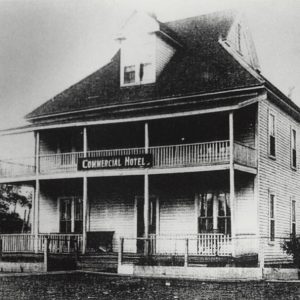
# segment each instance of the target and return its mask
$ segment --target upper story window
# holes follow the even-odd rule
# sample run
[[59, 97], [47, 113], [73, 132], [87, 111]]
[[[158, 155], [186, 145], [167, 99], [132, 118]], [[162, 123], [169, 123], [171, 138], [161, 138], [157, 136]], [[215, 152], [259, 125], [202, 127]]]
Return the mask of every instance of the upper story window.
[[124, 84], [136, 83], [135, 82], [135, 65], [131, 65], [129, 66], [125, 66], [124, 69]]
[[270, 241], [275, 241], [275, 196], [274, 194], [270, 194], [269, 197], [269, 232], [269, 237]]
[[296, 201], [293, 199], [292, 198], [291, 205], [291, 232], [292, 236], [296, 236]]
[[296, 132], [293, 128], [291, 131], [291, 164], [292, 168], [295, 168], [296, 170], [297, 165], [297, 161], [296, 144]]
[[274, 113], [273, 115], [271, 112], [269, 115], [269, 155], [273, 157], [277, 156], [276, 155], [276, 126], [275, 122], [276, 122]]

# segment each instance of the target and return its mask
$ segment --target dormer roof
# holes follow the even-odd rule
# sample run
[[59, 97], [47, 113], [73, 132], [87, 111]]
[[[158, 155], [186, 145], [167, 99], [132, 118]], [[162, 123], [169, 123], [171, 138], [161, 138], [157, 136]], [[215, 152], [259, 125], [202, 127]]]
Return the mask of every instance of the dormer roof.
[[261, 85], [263, 79], [252, 67], [245, 62], [244, 64], [237, 60], [226, 48], [231, 46], [221, 43], [225, 41], [235, 21], [236, 13], [229, 11], [215, 13], [163, 23], [156, 21], [161, 32], [181, 45], [154, 83], [124, 87], [120, 87], [120, 51], [116, 53], [110, 62], [92, 74], [67, 89], [28, 114], [26, 118], [32, 121], [46, 117], [50, 118], [57, 114], [65, 114], [119, 104], [124, 104], [173, 97], [179, 97], [197, 94], [249, 87]]

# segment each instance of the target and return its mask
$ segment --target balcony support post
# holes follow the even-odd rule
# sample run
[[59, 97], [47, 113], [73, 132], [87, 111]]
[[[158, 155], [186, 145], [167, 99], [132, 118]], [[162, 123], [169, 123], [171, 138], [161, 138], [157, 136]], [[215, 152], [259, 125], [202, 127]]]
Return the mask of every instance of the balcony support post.
[[88, 176], [84, 175], [83, 180], [83, 219], [82, 238], [82, 254], [85, 254], [86, 250], [87, 238], [87, 211], [88, 185], [87, 177]]
[[85, 158], [87, 156], [88, 146], [87, 130], [87, 128], [85, 127], [83, 127], [83, 153]]
[[34, 238], [34, 250], [36, 254], [38, 252], [38, 248], [39, 220], [39, 207], [40, 187], [40, 183], [38, 178], [40, 170], [40, 161], [39, 157], [40, 153], [40, 136], [39, 131], [35, 131], [35, 173], [36, 177], [35, 188], [35, 192], [33, 204], [33, 225], [32, 223]]
[[145, 135], [145, 153], [148, 154], [149, 148], [149, 129], [148, 122], [146, 122], [145, 125], [144, 129]]
[[[149, 176], [147, 170], [144, 176], [144, 235], [145, 239], [144, 246], [144, 252], [146, 256], [149, 254]], [[149, 150], [149, 131], [148, 122], [145, 122], [144, 129], [144, 138], [145, 138], [144, 142], [145, 150], [145, 154], [148, 154]]]
[[149, 253], [149, 211], [149, 176], [147, 172], [146, 173], [144, 176], [144, 238], [145, 236], [144, 250], [146, 257]]
[[36, 131], [35, 134], [35, 169], [36, 175], [38, 175], [40, 170], [39, 171], [40, 167], [39, 161], [40, 149], [40, 136], [39, 131]]
[[39, 179], [36, 179], [35, 188], [35, 194], [33, 204], [33, 225], [34, 243], [34, 249], [35, 253], [38, 253], [38, 243], [39, 225], [39, 204], [40, 188], [40, 184]]
[[231, 227], [232, 247], [232, 255], [235, 256], [236, 237], [235, 232], [235, 191], [234, 160], [234, 117], [233, 112], [229, 112], [229, 133], [230, 153], [230, 167], [229, 171], [230, 173], [230, 197], [231, 217]]

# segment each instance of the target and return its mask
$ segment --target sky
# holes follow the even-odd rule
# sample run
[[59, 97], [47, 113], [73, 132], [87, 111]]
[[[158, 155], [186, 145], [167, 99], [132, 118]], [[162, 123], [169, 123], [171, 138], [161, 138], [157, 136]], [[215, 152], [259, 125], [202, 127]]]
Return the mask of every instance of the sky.
[[[261, 66], [262, 74], [286, 94], [292, 93], [292, 100], [300, 106], [300, 0], [156, 0], [33, 0], [0, 0], [0, 130], [25, 124], [24, 116], [35, 108], [76, 82], [98, 69], [109, 61], [118, 48], [115, 38], [120, 28], [135, 9], [155, 13], [161, 22], [184, 18], [224, 9], [237, 9], [243, 11], [246, 16], [256, 47]], [[5, 146], [3, 141], [0, 146]]]

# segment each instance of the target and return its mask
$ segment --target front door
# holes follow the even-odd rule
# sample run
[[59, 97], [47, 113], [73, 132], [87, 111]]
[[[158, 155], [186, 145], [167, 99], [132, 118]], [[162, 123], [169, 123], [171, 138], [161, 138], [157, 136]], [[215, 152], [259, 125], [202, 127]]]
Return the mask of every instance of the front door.
[[59, 198], [60, 204], [60, 225], [59, 223], [60, 229], [60, 233], [82, 233], [83, 219], [83, 212], [82, 199], [81, 199], [77, 197], [68, 197], [64, 198]]
[[[149, 234], [156, 234], [157, 232], [157, 224], [158, 220], [157, 209], [158, 201], [156, 197], [151, 196], [149, 199]], [[144, 215], [144, 197], [136, 197], [137, 219], [137, 238], [141, 238], [145, 236]], [[139, 253], [143, 253], [144, 251], [144, 240], [141, 240], [137, 239], [137, 252]]]

